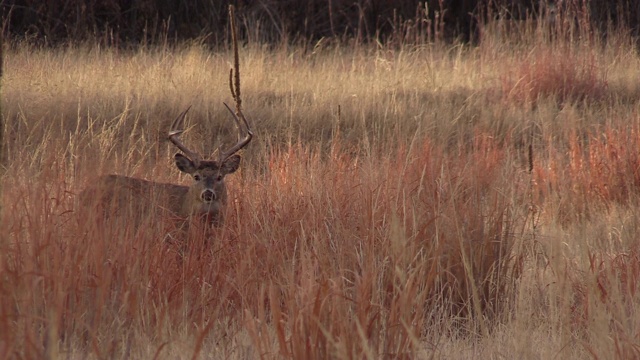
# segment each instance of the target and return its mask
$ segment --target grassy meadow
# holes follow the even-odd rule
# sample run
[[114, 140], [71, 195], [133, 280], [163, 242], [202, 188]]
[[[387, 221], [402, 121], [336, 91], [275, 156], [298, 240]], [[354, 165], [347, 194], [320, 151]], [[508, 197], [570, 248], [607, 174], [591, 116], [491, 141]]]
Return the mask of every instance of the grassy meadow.
[[625, 33], [610, 34], [605, 42], [592, 35], [550, 39], [534, 31], [517, 32], [499, 24], [488, 28], [480, 45], [341, 45], [323, 41], [312, 47], [247, 45], [240, 50], [243, 106], [257, 136], [244, 152], [240, 171], [227, 177], [230, 198], [224, 225], [211, 231], [194, 226], [177, 241], [165, 241], [177, 231], [171, 218], [156, 218], [138, 227], [120, 217], [102, 223], [76, 203], [76, 195], [100, 175], [112, 173], [188, 185], [189, 180], [173, 166], [174, 149], [165, 136], [173, 119], [191, 104], [184, 141], [206, 154], [235, 141], [235, 128], [222, 102], [233, 103], [227, 82], [233, 54], [210, 50], [196, 43], [128, 51], [81, 43], [50, 50], [19, 42], [7, 43], [2, 91], [6, 152], [0, 233], [0, 358], [270, 359], [274, 358], [567, 359], [628, 359], [640, 357], [640, 54]]

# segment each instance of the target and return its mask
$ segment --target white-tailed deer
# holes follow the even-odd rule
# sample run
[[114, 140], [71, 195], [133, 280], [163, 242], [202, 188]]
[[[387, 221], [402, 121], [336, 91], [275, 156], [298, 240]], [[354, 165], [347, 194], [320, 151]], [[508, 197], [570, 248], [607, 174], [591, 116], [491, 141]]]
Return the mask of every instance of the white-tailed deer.
[[119, 175], [111, 175], [103, 176], [80, 194], [80, 203], [85, 206], [100, 206], [107, 216], [125, 216], [136, 222], [147, 215], [168, 215], [183, 219], [198, 218], [214, 225], [221, 224], [223, 211], [227, 201], [227, 191], [224, 180], [225, 176], [236, 171], [240, 165], [241, 157], [236, 153], [248, 144], [252, 139], [253, 133], [242, 111], [238, 107], [235, 113], [225, 104], [232, 115], [240, 133], [238, 142], [226, 151], [220, 151], [217, 160], [204, 160], [200, 155], [183, 144], [178, 137], [184, 132], [183, 124], [188, 108], [174, 120], [168, 135], [169, 140], [183, 153], [176, 153], [174, 157], [176, 167], [181, 171], [192, 176], [193, 182], [191, 186], [186, 186], [156, 182]]
[[241, 159], [236, 153], [252, 141], [253, 133], [241, 109], [239, 58], [233, 9], [230, 5], [230, 13], [234, 51], [234, 66], [229, 75], [229, 84], [231, 93], [235, 101], [235, 112], [225, 103], [226, 107], [232, 115], [239, 132], [238, 142], [226, 151], [219, 150], [217, 160], [206, 160], [183, 144], [179, 138], [184, 131], [183, 126], [184, 120], [189, 108], [180, 114], [174, 121], [168, 133], [168, 139], [183, 153], [178, 153], [174, 156], [175, 164], [179, 170], [192, 176], [193, 182], [190, 187], [151, 181], [119, 175], [109, 175], [101, 177], [93, 184], [80, 194], [80, 202], [84, 207], [93, 206], [100, 207], [107, 217], [115, 216], [137, 223], [145, 219], [154, 220], [148, 215], [168, 215], [183, 219], [196, 218], [204, 220], [208, 224], [216, 225], [221, 223], [227, 199], [227, 191], [224, 180], [226, 175], [233, 173], [238, 169]]

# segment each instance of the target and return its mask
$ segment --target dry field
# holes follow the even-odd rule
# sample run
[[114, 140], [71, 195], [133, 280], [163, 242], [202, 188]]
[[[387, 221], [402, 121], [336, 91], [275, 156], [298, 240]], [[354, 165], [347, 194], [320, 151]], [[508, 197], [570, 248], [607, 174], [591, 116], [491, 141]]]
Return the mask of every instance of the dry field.
[[171, 162], [174, 150], [164, 136], [172, 120], [190, 104], [188, 142], [207, 155], [236, 138], [222, 101], [233, 103], [226, 83], [232, 55], [225, 51], [210, 51], [197, 44], [129, 51], [104, 48], [94, 44], [71, 45], [52, 50], [21, 43], [7, 44], [1, 106], [6, 120], [7, 155], [0, 232], [0, 358], [269, 359], [273, 358], [570, 359], [640, 358], [640, 54], [625, 34], [609, 34], [606, 44], [589, 35], [551, 41], [534, 33], [510, 37], [498, 26], [477, 46], [341, 46], [323, 42], [312, 48], [247, 46], [241, 50], [244, 108], [257, 136], [244, 153], [240, 172], [228, 176], [230, 198], [225, 225], [210, 231], [194, 225], [186, 232], [177, 231], [174, 219], [156, 218], [138, 226], [116, 216], [104, 223], [76, 203], [76, 195], [100, 174], [116, 173], [165, 182], [188, 183]]

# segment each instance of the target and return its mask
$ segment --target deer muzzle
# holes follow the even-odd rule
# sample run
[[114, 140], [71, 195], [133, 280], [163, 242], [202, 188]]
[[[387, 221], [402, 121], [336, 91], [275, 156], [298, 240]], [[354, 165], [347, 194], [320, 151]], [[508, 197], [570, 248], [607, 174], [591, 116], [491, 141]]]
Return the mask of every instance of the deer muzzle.
[[210, 189], [206, 189], [202, 191], [200, 196], [202, 201], [205, 203], [210, 203], [216, 200], [217, 197], [215, 193]]

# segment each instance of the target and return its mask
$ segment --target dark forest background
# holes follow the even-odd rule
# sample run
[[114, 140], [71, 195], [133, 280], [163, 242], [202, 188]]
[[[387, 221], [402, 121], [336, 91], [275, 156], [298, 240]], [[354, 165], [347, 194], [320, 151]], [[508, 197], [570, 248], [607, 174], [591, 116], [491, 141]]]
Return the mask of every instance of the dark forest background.
[[497, 17], [512, 20], [534, 19], [547, 12], [556, 12], [589, 20], [589, 25], [604, 32], [612, 27], [623, 27], [638, 36], [640, 20], [640, 0], [566, 0], [562, 1], [526, 0], [430, 0], [426, 1], [404, 0], [256, 0], [234, 1], [210, 0], [0, 0], [3, 22], [3, 34], [12, 38], [23, 38], [49, 45], [54, 45], [71, 41], [97, 40], [107, 45], [130, 46], [197, 39], [207, 44], [215, 45], [227, 41], [228, 4], [234, 4], [243, 27], [243, 39], [268, 43], [316, 41], [323, 38], [343, 40], [350, 39], [366, 42], [374, 40], [384, 42], [393, 37], [401, 37], [414, 41], [426, 41], [434, 39], [472, 41], [480, 41], [482, 24]]

